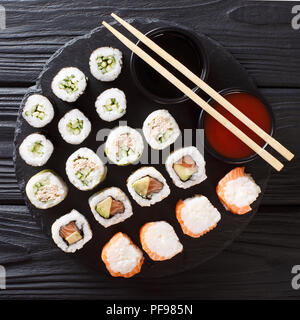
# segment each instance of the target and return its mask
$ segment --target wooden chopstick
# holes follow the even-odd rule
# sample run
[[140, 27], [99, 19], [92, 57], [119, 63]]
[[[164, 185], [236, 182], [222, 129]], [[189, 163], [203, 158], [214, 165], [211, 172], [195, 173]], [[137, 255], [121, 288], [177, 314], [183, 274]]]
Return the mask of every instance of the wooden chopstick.
[[279, 171], [283, 168], [283, 164], [267, 151], [261, 147], [222, 115], [213, 108], [206, 102], [188, 87], [165, 68], [139, 47], [132, 42], [109, 24], [104, 21], [101, 23], [111, 32], [126, 46], [152, 67], [175, 86], [209, 114], [213, 117], [218, 121], [236, 136], [253, 150], [259, 155], [267, 162], [278, 171]]
[[275, 139], [267, 133], [256, 124], [221, 95], [200, 78], [176, 59], [150, 39], [142, 33], [121, 18], [116, 15], [117, 14], [112, 13], [111, 16], [116, 20], [135, 36], [143, 43], [155, 52], [183, 74], [190, 80], [231, 113], [248, 127], [252, 130], [284, 157], [290, 161], [295, 155], [292, 153]]

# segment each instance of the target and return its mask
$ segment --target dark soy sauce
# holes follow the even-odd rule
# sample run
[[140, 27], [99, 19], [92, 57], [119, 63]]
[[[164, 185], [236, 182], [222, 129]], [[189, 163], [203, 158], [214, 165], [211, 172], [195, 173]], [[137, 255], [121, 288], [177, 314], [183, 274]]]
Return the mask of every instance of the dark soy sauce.
[[[183, 34], [175, 31], [163, 31], [149, 36], [152, 40], [196, 74], [201, 77], [203, 65], [202, 57], [199, 53], [199, 49], [196, 45], [190, 38]], [[184, 94], [155, 70], [150, 66], [138, 57], [136, 55], [135, 68], [137, 79], [144, 88], [146, 90], [151, 94], [164, 99], [179, 99], [184, 97]], [[140, 44], [141, 48], [154, 58], [158, 62], [167, 69], [180, 80], [189, 87], [194, 90], [198, 89], [194, 84], [168, 63], [167, 62], [145, 46]]]

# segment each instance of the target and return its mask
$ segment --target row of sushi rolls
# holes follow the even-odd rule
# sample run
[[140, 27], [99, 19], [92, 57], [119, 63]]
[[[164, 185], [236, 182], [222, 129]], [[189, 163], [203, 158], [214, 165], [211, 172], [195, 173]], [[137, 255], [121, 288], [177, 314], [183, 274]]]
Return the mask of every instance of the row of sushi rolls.
[[[244, 171], [244, 167], [236, 167], [220, 180], [216, 188], [217, 195], [225, 208], [233, 213], [241, 215], [251, 211], [250, 206], [256, 199], [261, 191], [251, 176]], [[203, 194], [194, 196], [177, 202], [175, 214], [184, 234], [194, 238], [198, 238], [216, 227], [221, 218], [220, 213]], [[124, 233], [118, 231], [103, 248], [101, 257], [107, 269], [112, 276], [130, 277], [140, 272], [144, 259], [142, 250]], [[168, 156], [165, 164], [166, 170], [176, 187], [186, 189], [198, 184], [206, 179], [204, 158], [196, 147], [190, 146], [176, 150]], [[173, 227], [167, 221], [153, 221], [145, 224], [140, 230], [140, 240], [142, 248], [153, 261], [160, 261], [170, 259], [183, 251], [183, 247]], [[107, 168], [95, 152], [86, 147], [82, 147], [70, 155], [66, 163], [66, 173], [69, 180], [76, 188], [83, 191], [93, 189], [101, 183], [107, 174]], [[133, 215], [131, 203], [127, 195], [119, 188], [114, 186], [95, 193], [89, 199], [89, 205], [94, 218], [105, 228], [120, 223]], [[130, 195], [141, 207], [150, 206], [161, 201], [170, 194], [170, 189], [161, 172], [151, 166], [144, 166], [131, 174], [127, 180], [127, 187]], [[70, 213], [65, 214], [54, 222], [51, 229], [53, 239], [59, 248], [68, 253], [72, 253], [82, 248], [92, 237], [92, 231], [86, 218], [74, 208]], [[26, 194], [32, 205], [40, 209], [47, 209], [60, 203], [66, 198], [68, 191], [67, 185], [54, 171], [46, 169], [41, 171], [30, 178], [26, 185]], [[119, 126], [111, 131], [106, 140], [105, 151], [107, 158], [114, 164], [120, 166], [130, 164], [138, 160], [144, 150], [143, 139], [138, 131], [128, 126]], [[155, 110], [144, 120], [143, 133], [147, 142], [153, 149], [161, 150], [173, 144], [180, 134], [180, 130], [175, 120], [167, 110]], [[52, 80], [51, 89], [58, 98], [69, 103], [76, 101], [85, 90], [87, 83], [87, 79], [83, 72], [75, 67], [64, 67]], [[119, 76], [122, 66], [122, 54], [120, 50], [109, 47], [104, 47], [93, 50], [89, 62], [91, 74], [100, 81], [113, 81]], [[58, 124], [58, 129], [63, 140], [70, 144], [81, 144], [91, 132], [91, 122], [79, 109], [72, 109], [61, 118]], [[54, 150], [53, 143], [39, 132], [28, 135], [19, 146], [19, 154], [29, 166], [44, 166]], [[47, 97], [39, 94], [32, 94], [27, 98], [21, 115], [33, 128], [42, 128], [54, 118], [54, 109]], [[100, 118], [110, 122], [122, 117], [126, 112], [126, 98], [124, 92], [116, 88], [111, 88], [100, 94], [95, 103], [96, 110]]]

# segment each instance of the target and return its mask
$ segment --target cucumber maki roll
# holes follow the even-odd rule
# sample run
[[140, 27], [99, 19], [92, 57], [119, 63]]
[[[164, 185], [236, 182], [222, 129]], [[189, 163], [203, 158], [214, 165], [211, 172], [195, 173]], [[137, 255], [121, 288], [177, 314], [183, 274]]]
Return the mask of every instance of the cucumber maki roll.
[[77, 100], [83, 93], [87, 85], [87, 79], [82, 71], [75, 67], [67, 67], [60, 70], [57, 75], [53, 79], [51, 85], [52, 90], [55, 95], [60, 99], [67, 102], [73, 102]]
[[57, 205], [64, 200], [68, 193], [68, 189], [66, 185], [62, 179], [56, 174], [51, 170], [45, 169], [31, 177], [26, 186], [26, 194], [31, 203], [36, 207], [42, 209], [47, 209]]
[[34, 133], [29, 135], [24, 139], [19, 148], [19, 153], [21, 157], [28, 165], [35, 166], [43, 166], [49, 159], [52, 154], [54, 148], [52, 142], [43, 135], [38, 133]]
[[36, 128], [40, 128], [45, 126], [52, 121], [52, 120], [54, 116], [54, 111], [53, 107], [51, 103], [45, 96], [37, 94], [32, 94], [34, 95], [29, 96], [24, 106], [22, 113], [23, 118], [27, 121], [29, 125]]
[[89, 120], [81, 111], [77, 109], [73, 109], [65, 114], [60, 120], [58, 124], [58, 129], [62, 137], [67, 143], [74, 144], [80, 144], [86, 139], [89, 134], [91, 130], [91, 124]]
[[67, 160], [66, 165], [66, 172], [70, 182], [78, 189], [84, 191], [93, 189], [96, 186], [105, 178], [106, 174], [106, 167], [98, 156], [90, 148], [83, 147], [74, 152]]
[[122, 67], [122, 54], [120, 50], [110, 47], [102, 47], [93, 51], [90, 57], [89, 63], [90, 69], [91, 74], [97, 79], [106, 82], [115, 80], [119, 75], [121, 71]]
[[123, 91], [116, 88], [112, 88], [106, 90], [99, 95], [97, 99], [95, 104], [96, 110], [99, 116], [102, 120], [110, 122], [115, 120], [123, 116], [126, 112], [126, 99], [125, 95]]

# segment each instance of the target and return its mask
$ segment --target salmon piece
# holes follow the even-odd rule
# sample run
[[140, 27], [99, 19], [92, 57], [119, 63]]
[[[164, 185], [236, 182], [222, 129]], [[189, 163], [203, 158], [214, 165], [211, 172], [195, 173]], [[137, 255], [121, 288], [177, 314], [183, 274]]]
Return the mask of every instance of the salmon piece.
[[75, 232], [79, 232], [78, 228], [77, 227], [75, 221], [72, 221], [66, 225], [61, 227], [59, 233], [60, 236], [64, 239], [65, 239]]
[[125, 210], [125, 208], [123, 202], [119, 201], [113, 199], [111, 204], [110, 211], [110, 216], [111, 216], [115, 215], [119, 213], [123, 213]]
[[180, 165], [186, 168], [189, 168], [195, 170], [194, 172], [195, 172], [199, 169], [198, 168], [195, 162], [191, 156], [187, 155], [185, 156], [184, 156], [179, 160], [175, 163], [177, 164], [181, 164]]
[[150, 258], [155, 261], [162, 261], [166, 260], [166, 257], [161, 256], [154, 252], [150, 250], [150, 249], [147, 245], [145, 238], [146, 231], [154, 224], [153, 222], [149, 222], [142, 226], [142, 227], [140, 230], [140, 241], [142, 245], [143, 250], [147, 253]]
[[150, 177], [150, 181], [147, 192], [147, 195], [151, 195], [151, 194], [160, 192], [163, 188], [163, 183], [154, 178]]
[[245, 167], [238, 167], [234, 169], [233, 169], [220, 180], [216, 188], [216, 191], [218, 196], [220, 200], [227, 210], [228, 210], [235, 214], [241, 215], [246, 213], [252, 210], [250, 206], [249, 205], [241, 207], [235, 206], [237, 205], [227, 203], [225, 197], [225, 187], [228, 182], [236, 179], [242, 177], [246, 176], [245, 171]]

